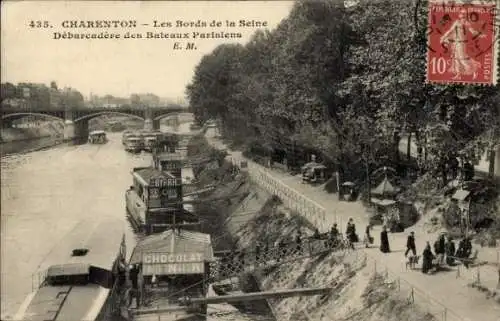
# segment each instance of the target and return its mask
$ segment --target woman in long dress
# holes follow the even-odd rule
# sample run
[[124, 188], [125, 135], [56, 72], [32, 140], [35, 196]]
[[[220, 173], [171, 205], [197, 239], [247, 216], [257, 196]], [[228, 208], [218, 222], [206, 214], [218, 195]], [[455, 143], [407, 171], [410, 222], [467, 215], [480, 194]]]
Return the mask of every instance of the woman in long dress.
[[422, 269], [422, 273], [426, 273], [432, 269], [432, 261], [433, 261], [435, 257], [433, 253], [432, 252], [431, 247], [429, 242], [427, 242], [427, 244], [424, 250], [422, 255], [423, 257]]
[[[463, 10], [459, 13], [458, 18], [442, 36], [440, 40], [441, 44], [446, 45], [450, 52], [450, 66], [448, 72], [453, 73], [455, 79], [459, 79], [463, 76], [472, 76], [472, 79], [476, 79], [478, 70], [481, 68], [481, 63], [475, 60], [467, 51], [468, 39], [469, 43], [477, 37], [482, 38], [486, 36], [473, 28], [471, 23], [467, 18], [467, 10]], [[467, 36], [470, 31], [471, 37]]]
[[386, 226], [383, 226], [383, 229], [381, 233], [381, 243], [380, 248], [381, 252], [385, 253], [389, 253], [390, 251], [389, 241], [388, 238], [388, 234]]

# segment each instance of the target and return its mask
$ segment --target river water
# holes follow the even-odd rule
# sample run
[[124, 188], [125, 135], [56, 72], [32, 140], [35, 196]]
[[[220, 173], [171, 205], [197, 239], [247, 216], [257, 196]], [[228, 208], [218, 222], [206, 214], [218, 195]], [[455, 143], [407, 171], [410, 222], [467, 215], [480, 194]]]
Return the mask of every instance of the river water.
[[[32, 290], [32, 275], [44, 258], [65, 234], [72, 230], [75, 225], [83, 219], [113, 216], [121, 219], [128, 228], [125, 212], [124, 192], [131, 184], [131, 168], [138, 166], [150, 166], [152, 157], [148, 154], [135, 155], [125, 152], [121, 143], [121, 133], [108, 133], [109, 143], [102, 145], [80, 145], [76, 146], [60, 145], [50, 149], [23, 154], [13, 154], [1, 158], [1, 313], [1, 319], [6, 320], [13, 316], [25, 298]], [[212, 318], [216, 320], [248, 320], [255, 319], [233, 310], [229, 315]], [[136, 241], [131, 229], [127, 228], [126, 240], [128, 255], [132, 250]], [[179, 131], [189, 131], [189, 124], [181, 124]]]

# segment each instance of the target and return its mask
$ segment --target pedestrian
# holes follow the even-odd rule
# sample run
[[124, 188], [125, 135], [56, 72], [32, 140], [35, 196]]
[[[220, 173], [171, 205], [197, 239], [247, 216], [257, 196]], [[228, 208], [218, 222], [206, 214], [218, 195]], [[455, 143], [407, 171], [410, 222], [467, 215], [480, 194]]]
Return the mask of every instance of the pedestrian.
[[384, 225], [380, 236], [381, 242], [380, 248], [381, 252], [385, 253], [389, 253], [391, 252], [390, 249], [388, 237], [388, 234], [386, 226]]
[[368, 248], [370, 244], [374, 243], [373, 242], [373, 239], [370, 234], [371, 226], [371, 224], [368, 224], [365, 231], [365, 247]]
[[465, 236], [464, 247], [464, 256], [465, 258], [469, 258], [472, 253], [472, 247], [471, 238], [467, 236], [466, 238]]
[[455, 244], [452, 237], [448, 237], [448, 241], [446, 245], [446, 263], [450, 266], [454, 265], [455, 259]]
[[434, 259], [435, 258], [433, 253], [432, 252], [429, 242], [428, 241], [422, 255], [423, 257], [422, 269], [422, 273], [426, 274], [428, 272], [432, 269], [432, 263]]
[[[355, 225], [352, 218], [350, 218], [347, 224], [346, 231], [346, 236], [350, 243], [354, 243], [357, 242], [356, 232], [355, 229]], [[354, 246], [353, 244], [352, 246]]]
[[414, 257], [417, 253], [416, 251], [415, 236], [413, 230], [408, 236], [406, 246], [407, 248], [405, 253], [405, 257], [407, 256], [410, 251], [412, 251]]
[[330, 232], [331, 238], [332, 240], [336, 240], [338, 236], [339, 233], [338, 228], [336, 222], [332, 227]]
[[446, 251], [445, 247], [446, 247], [444, 236], [444, 234], [441, 234], [434, 244], [434, 249], [436, 257], [436, 265], [438, 266], [442, 265], [444, 257]]

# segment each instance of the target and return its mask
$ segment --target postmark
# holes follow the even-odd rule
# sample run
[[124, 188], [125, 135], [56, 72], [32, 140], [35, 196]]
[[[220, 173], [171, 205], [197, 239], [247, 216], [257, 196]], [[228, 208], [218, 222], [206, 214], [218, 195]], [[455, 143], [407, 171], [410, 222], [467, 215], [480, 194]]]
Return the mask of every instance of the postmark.
[[427, 78], [427, 82], [446, 84], [455, 83], [485, 85], [496, 85], [498, 76], [498, 1], [475, 1], [429, 0], [428, 23]]

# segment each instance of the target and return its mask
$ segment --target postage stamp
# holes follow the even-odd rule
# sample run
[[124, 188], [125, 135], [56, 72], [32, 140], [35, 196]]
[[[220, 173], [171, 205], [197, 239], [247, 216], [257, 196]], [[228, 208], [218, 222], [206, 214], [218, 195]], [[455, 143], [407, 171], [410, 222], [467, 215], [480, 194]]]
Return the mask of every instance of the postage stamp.
[[449, 84], [453, 83], [487, 85], [496, 85], [498, 77], [498, 62], [499, 28], [498, 23], [499, 5], [497, 0], [456, 1], [450, 0], [429, 0], [429, 7], [428, 26], [427, 73], [426, 78], [429, 83]]

